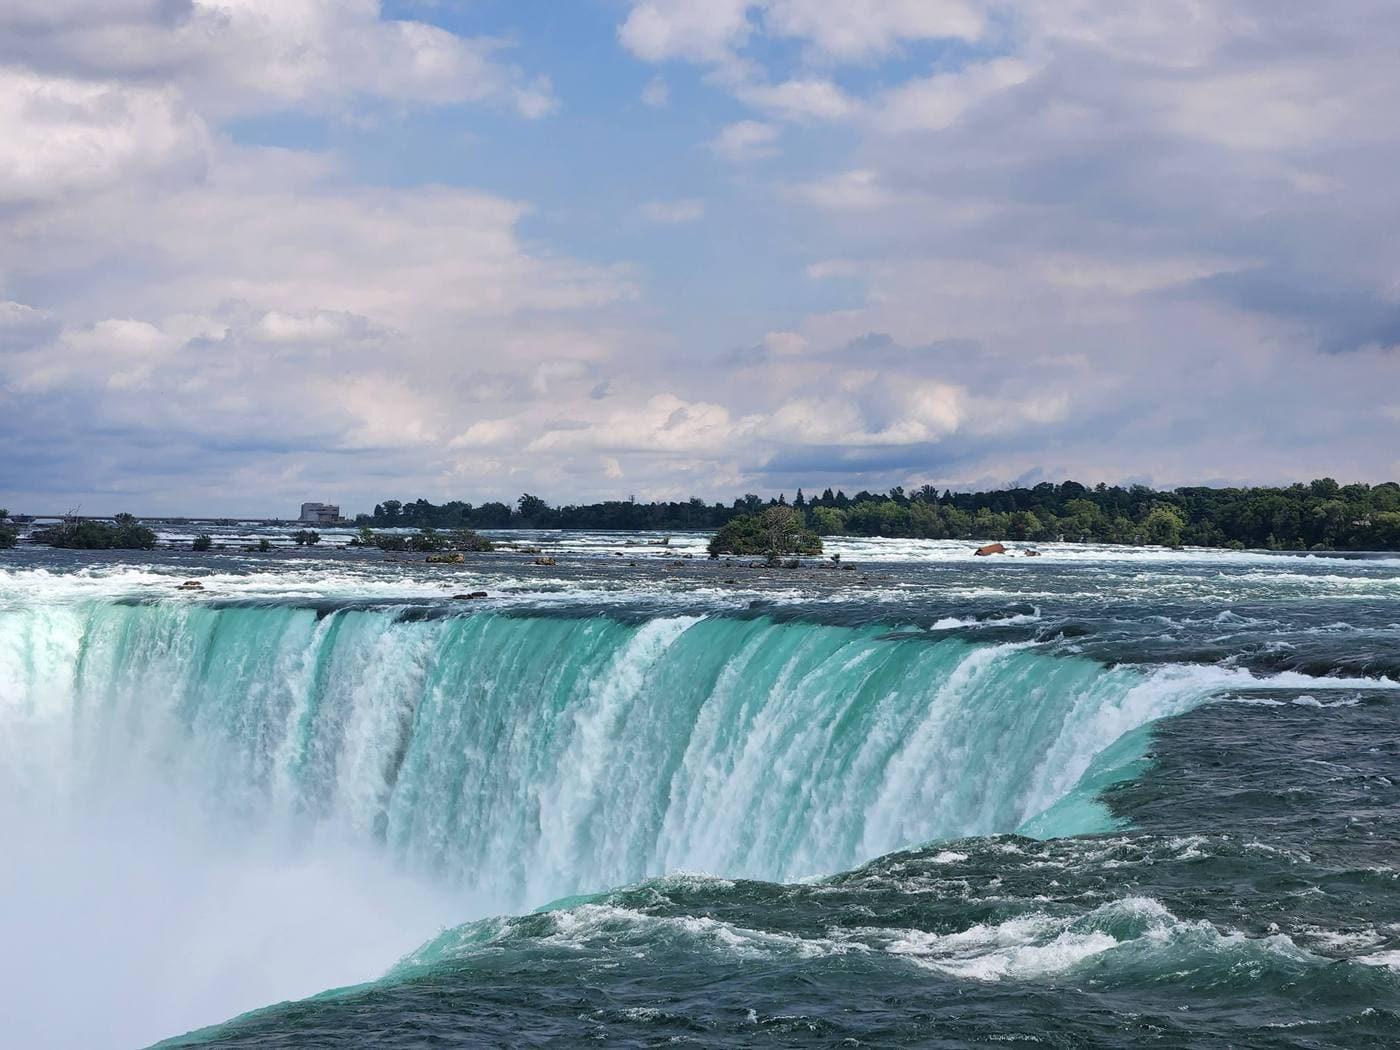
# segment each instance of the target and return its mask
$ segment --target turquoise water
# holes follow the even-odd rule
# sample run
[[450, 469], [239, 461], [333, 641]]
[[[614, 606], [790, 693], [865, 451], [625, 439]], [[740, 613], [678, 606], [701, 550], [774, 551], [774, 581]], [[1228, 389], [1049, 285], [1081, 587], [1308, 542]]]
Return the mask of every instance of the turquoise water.
[[[952, 637], [893, 636], [886, 626], [849, 627], [720, 616], [674, 616], [627, 622], [607, 616], [407, 615], [401, 610], [98, 602], [1, 613], [10, 643], [9, 673], [27, 696], [45, 695], [62, 717], [31, 728], [72, 737], [76, 777], [111, 781], [130, 773], [132, 755], [241, 820], [278, 815], [379, 844], [409, 869], [448, 882], [494, 910], [519, 910], [559, 896], [599, 891], [670, 871], [714, 872], [785, 881], [842, 870], [900, 847], [934, 839], [1028, 829], [1044, 835], [1099, 830], [1107, 816], [1091, 798], [1063, 802], [1103, 748], [1152, 719], [1187, 710], [1220, 686], [1212, 676], [1102, 665], [1092, 659], [1048, 656], [1027, 643], [982, 644]], [[1146, 746], [1140, 734], [1118, 763], [1131, 762]]]

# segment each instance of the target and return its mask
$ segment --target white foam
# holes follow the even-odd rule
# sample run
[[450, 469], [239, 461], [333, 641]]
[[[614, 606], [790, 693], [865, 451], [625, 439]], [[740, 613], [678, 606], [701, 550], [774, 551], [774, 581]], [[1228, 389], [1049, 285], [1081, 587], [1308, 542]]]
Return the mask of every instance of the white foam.
[[592, 903], [547, 913], [554, 930], [543, 939], [548, 943], [580, 951], [601, 948], [613, 950], [620, 939], [641, 944], [668, 937], [682, 938], [691, 947], [703, 947], [729, 958], [768, 959], [783, 957], [811, 958], [871, 950], [863, 944], [829, 938], [805, 938], [798, 935], [746, 928], [707, 916], [658, 916], [611, 904]]
[[1355, 957], [1354, 961], [1368, 966], [1379, 967], [1400, 971], [1400, 950], [1388, 950]]
[[1310, 707], [1325, 709], [1356, 706], [1360, 701], [1357, 697], [1349, 697], [1329, 702], [1322, 701], [1311, 695], [1303, 695], [1293, 699], [1291, 703], [1298, 706]]

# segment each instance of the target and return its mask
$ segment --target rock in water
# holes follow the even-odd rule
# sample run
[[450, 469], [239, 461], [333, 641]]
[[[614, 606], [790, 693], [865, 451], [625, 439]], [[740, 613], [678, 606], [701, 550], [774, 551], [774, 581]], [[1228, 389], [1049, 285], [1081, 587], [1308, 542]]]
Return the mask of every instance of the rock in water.
[[1004, 545], [998, 542], [981, 547], [975, 551], [975, 556], [986, 556], [1005, 553], [1006, 549]]

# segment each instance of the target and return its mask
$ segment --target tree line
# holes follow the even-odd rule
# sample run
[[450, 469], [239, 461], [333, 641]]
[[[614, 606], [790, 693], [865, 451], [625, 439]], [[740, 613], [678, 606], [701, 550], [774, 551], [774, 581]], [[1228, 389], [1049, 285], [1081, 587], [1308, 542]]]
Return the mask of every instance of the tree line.
[[528, 493], [511, 506], [497, 501], [482, 504], [385, 501], [355, 520], [364, 527], [462, 529], [538, 528], [551, 529], [712, 531], [740, 517], [759, 515], [770, 506], [790, 506], [816, 534], [945, 539], [1094, 542], [1288, 550], [1400, 550], [1400, 486], [1395, 483], [1341, 485], [1330, 477], [1283, 487], [1153, 489], [1143, 485], [1090, 487], [1073, 481], [978, 492], [954, 492], [926, 486], [908, 493], [900, 486], [883, 493], [860, 491], [853, 496], [828, 488], [810, 499], [800, 488], [790, 503], [785, 494], [766, 500], [752, 493], [727, 504], [693, 498], [684, 502], [639, 503], [634, 500], [556, 506]]
[[[362, 527], [414, 529], [472, 538], [472, 529], [526, 528], [640, 531], [716, 531], [739, 519], [760, 516], [770, 507], [791, 507], [801, 528], [817, 534], [975, 540], [1102, 542], [1286, 550], [1400, 550], [1400, 484], [1342, 484], [1327, 478], [1283, 487], [1153, 489], [1142, 485], [1089, 487], [1073, 481], [978, 492], [954, 492], [926, 486], [908, 493], [900, 486], [883, 493], [826, 490], [810, 499], [800, 488], [790, 503], [785, 494], [765, 500], [751, 493], [728, 504], [701, 501], [640, 503], [634, 500], [552, 506], [540, 497], [524, 493], [514, 504], [386, 500], [355, 520]], [[32, 542], [64, 547], [151, 549], [156, 534], [125, 513], [111, 522], [67, 521], [33, 531]], [[12, 546], [19, 536], [0, 510], [0, 547]], [[392, 545], [392, 537], [376, 537], [373, 545]], [[302, 533], [297, 542], [311, 544], [311, 533]], [[458, 549], [478, 549], [463, 541]]]

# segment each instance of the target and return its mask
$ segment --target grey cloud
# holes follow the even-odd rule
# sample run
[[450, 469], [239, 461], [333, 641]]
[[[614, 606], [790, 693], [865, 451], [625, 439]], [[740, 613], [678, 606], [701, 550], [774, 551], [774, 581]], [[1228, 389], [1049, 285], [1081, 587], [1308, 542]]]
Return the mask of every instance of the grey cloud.
[[1337, 287], [1326, 274], [1304, 275], [1273, 269], [1261, 269], [1213, 276], [1198, 283], [1197, 289], [1245, 310], [1261, 313], [1303, 326], [1320, 351], [1333, 354], [1379, 349], [1392, 350], [1400, 345], [1400, 303], [1360, 287]]

